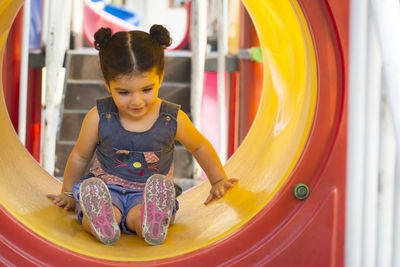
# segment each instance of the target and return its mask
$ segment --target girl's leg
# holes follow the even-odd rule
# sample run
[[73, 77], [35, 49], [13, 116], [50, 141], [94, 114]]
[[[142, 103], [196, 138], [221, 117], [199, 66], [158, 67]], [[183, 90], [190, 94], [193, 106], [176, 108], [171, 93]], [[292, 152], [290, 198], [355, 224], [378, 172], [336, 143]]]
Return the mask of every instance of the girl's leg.
[[130, 230], [136, 232], [137, 235], [141, 238], [143, 238], [142, 232], [141, 221], [141, 208], [142, 204], [139, 204], [130, 209], [126, 217], [125, 226]]

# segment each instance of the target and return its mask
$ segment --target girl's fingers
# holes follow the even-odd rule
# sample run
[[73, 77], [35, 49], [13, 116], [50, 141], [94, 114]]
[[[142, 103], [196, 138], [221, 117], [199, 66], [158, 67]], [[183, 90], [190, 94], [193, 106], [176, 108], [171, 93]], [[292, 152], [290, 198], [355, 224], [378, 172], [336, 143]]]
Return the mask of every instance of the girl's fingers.
[[49, 197], [48, 195], [49, 199], [53, 200], [54, 203], [58, 202], [62, 199], [58, 196], [56, 195], [49, 195]]
[[203, 203], [207, 205], [212, 200], [215, 198], [220, 198], [224, 196], [226, 191], [227, 190], [234, 187], [234, 183], [238, 182], [238, 179], [234, 178], [232, 178], [230, 179], [220, 186], [219, 186], [216, 188], [212, 188], [211, 192], [207, 199], [207, 200]]
[[210, 194], [204, 203], [206, 205], [214, 199], [214, 195], [212, 194]]
[[225, 184], [225, 188], [230, 189], [228, 188], [233, 188], [234, 186], [232, 183], [228, 182], [226, 183]]
[[47, 194], [46, 196], [56, 205], [60, 207], [62, 207], [66, 210], [73, 210], [75, 207], [75, 201], [73, 200], [67, 199], [65, 196], [61, 195]]
[[67, 204], [63, 199], [59, 198], [56, 202], [57, 205], [61, 207], [66, 205]]
[[224, 188], [220, 188], [219, 193], [220, 197], [223, 197], [225, 195], [225, 191]]
[[234, 178], [229, 179], [224, 185], [226, 189], [229, 189], [234, 187], [235, 185], [233, 184], [238, 182], [238, 179]]
[[74, 210], [75, 206], [75, 201], [70, 201], [68, 204], [68, 210]]

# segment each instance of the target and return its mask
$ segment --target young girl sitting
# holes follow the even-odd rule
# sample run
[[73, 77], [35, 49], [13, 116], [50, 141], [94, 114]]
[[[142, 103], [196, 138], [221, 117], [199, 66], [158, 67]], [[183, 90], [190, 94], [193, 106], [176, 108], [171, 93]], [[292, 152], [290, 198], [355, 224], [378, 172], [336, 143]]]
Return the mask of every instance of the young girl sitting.
[[[180, 106], [160, 99], [158, 93], [164, 74], [164, 49], [172, 43], [168, 30], [160, 25], [153, 25], [150, 30], [150, 34], [142, 31], [118, 32], [112, 35], [110, 28], [101, 28], [95, 34], [95, 47], [99, 52], [100, 64], [105, 84], [111, 96], [97, 101], [97, 105], [89, 111], [84, 120], [78, 140], [68, 159], [60, 195], [47, 195], [55, 204], [68, 210], [75, 209], [78, 213], [78, 218], [85, 230], [91, 233], [102, 243], [110, 245], [118, 241], [120, 236], [120, 227], [125, 233], [136, 234], [152, 245], [161, 244], [165, 239], [169, 225], [177, 209], [174, 186], [172, 182], [174, 141], [178, 140], [191, 152], [207, 175], [211, 185], [210, 193], [205, 202], [206, 205], [215, 198], [220, 198], [237, 180], [228, 178], [215, 151], [209, 142], [198, 132], [184, 112], [180, 110]], [[84, 175], [95, 151], [96, 156], [93, 164], [88, 173]]]

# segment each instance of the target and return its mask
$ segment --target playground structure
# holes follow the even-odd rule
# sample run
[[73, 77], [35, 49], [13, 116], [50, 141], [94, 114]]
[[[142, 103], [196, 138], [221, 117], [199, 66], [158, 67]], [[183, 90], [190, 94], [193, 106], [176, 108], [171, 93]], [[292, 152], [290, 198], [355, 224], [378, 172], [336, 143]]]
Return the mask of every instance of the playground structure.
[[[2, 225], [0, 232], [0, 262], [7, 264], [67, 265], [76, 264], [80, 266], [167, 265], [236, 265], [307, 266], [342, 266], [344, 261], [344, 219], [347, 110], [347, 84], [348, 6], [345, 0], [337, 1], [333, 4], [312, 0], [290, 1], [248, 1], [243, 1], [253, 20], [258, 33], [265, 63], [263, 93], [257, 116], [248, 135], [236, 153], [230, 158], [225, 167], [229, 176], [239, 178], [239, 184], [223, 198], [206, 206], [202, 204], [210, 187], [205, 183], [183, 194], [179, 199], [182, 204], [176, 221], [164, 245], [153, 247], [146, 246], [143, 241], [131, 236], [124, 236], [115, 246], [109, 247], [98, 243], [81, 229], [73, 213], [66, 212], [55, 206], [45, 197], [46, 193], [57, 193], [60, 189], [60, 183], [44, 171], [31, 157], [19, 141], [12, 127], [3, 101], [0, 101], [0, 120], [2, 131], [0, 142], [0, 221]], [[12, 21], [23, 1], [2, 0], [0, 4], [1, 65], [3, 61], [3, 47]], [[294, 197], [293, 190], [300, 183], [307, 184], [310, 189], [310, 196], [303, 201]]]
[[[138, 26], [140, 18], [138, 14], [117, 7], [113, 5], [107, 5], [102, 2], [104, 1], [98, 1], [85, 0], [83, 3], [84, 22], [83, 25], [83, 33], [86, 39], [93, 48], [94, 44], [94, 40], [93, 38], [94, 34], [101, 26], [106, 25], [114, 32], [121, 31], [127, 31], [131, 30], [140, 29]], [[189, 36], [189, 27], [187, 27], [185, 35], [180, 42], [174, 45], [173, 49], [180, 49], [186, 46], [188, 42]], [[186, 6], [187, 11], [190, 15], [190, 2]], [[99, 2], [103, 4], [101, 9], [95, 7]], [[190, 17], [188, 14], [187, 19], [189, 23]]]

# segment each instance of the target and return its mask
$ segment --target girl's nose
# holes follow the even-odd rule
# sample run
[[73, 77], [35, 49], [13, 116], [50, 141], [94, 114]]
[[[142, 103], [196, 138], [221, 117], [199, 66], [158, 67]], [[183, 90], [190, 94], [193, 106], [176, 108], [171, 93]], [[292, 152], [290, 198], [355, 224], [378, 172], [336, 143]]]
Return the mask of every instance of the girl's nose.
[[142, 97], [140, 93], [133, 93], [131, 99], [131, 101], [130, 101], [132, 105], [140, 105], [142, 101]]

